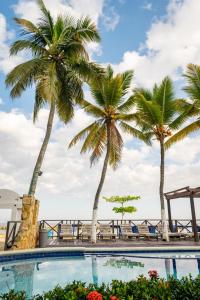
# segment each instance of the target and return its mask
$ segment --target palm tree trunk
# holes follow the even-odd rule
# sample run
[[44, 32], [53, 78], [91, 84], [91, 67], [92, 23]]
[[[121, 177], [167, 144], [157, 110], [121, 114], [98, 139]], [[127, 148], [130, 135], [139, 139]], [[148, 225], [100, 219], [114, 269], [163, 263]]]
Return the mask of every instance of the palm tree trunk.
[[160, 153], [161, 157], [160, 168], [160, 197], [161, 211], [162, 229], [163, 240], [164, 240], [168, 241], [169, 239], [168, 232], [168, 228], [167, 224], [165, 208], [164, 195], [164, 180], [165, 162], [165, 155], [164, 144], [164, 140], [162, 137], [160, 140]]
[[46, 151], [49, 141], [52, 129], [54, 116], [55, 114], [55, 105], [52, 101], [51, 105], [48, 119], [45, 136], [36, 162], [32, 177], [29, 189], [28, 195], [31, 196], [35, 194], [37, 184], [39, 173], [41, 170], [41, 168]]
[[92, 221], [92, 232], [91, 239], [92, 243], [96, 243], [96, 235], [97, 219], [98, 207], [100, 194], [105, 180], [106, 173], [109, 160], [110, 144], [110, 127], [108, 123], [107, 125], [107, 146], [106, 155], [104, 161], [103, 167], [100, 180], [97, 191], [95, 197], [93, 208]]

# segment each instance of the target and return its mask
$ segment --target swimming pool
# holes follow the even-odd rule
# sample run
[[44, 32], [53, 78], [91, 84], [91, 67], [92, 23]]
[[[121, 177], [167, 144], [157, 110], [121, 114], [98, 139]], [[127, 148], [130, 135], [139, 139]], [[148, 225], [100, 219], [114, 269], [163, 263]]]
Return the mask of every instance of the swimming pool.
[[0, 268], [0, 294], [6, 292], [10, 289], [17, 291], [25, 290], [29, 298], [33, 295], [47, 291], [53, 288], [57, 285], [64, 286], [65, 284], [74, 280], [80, 280], [89, 283], [99, 284], [103, 282], [109, 283], [114, 279], [129, 281], [143, 274], [148, 276], [148, 270], [157, 270], [160, 277], [167, 278], [170, 274], [178, 278], [191, 274], [195, 277], [200, 273], [200, 251], [190, 252], [192, 251], [170, 252], [134, 252], [129, 251], [125, 253], [119, 252], [81, 252], [67, 252], [62, 251], [58, 252], [35, 253], [34, 255], [27, 254], [23, 260], [20, 255], [15, 261], [15, 255], [6, 260], [1, 259]]

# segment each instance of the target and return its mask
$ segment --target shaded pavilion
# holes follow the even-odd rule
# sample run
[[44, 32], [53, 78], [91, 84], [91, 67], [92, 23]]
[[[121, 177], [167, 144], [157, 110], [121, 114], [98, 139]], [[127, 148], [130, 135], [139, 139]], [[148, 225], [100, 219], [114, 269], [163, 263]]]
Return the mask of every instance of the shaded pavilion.
[[198, 242], [199, 240], [198, 230], [197, 226], [196, 215], [195, 209], [194, 198], [200, 198], [200, 187], [195, 188], [191, 188], [188, 186], [187, 186], [164, 194], [167, 201], [168, 212], [169, 224], [170, 230], [173, 231], [173, 226], [171, 214], [171, 200], [181, 198], [189, 198], [190, 200], [191, 211], [192, 219], [192, 227], [195, 241]]

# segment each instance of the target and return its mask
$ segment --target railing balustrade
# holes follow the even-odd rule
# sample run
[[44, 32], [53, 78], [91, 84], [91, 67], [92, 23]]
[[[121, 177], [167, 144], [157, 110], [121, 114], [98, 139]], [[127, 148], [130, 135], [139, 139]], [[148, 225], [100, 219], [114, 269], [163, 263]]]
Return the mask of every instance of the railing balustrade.
[[7, 223], [6, 234], [5, 241], [4, 250], [6, 250], [12, 247], [13, 244], [17, 235], [21, 222], [22, 221], [8, 221]]
[[[50, 237], [48, 238], [55, 238], [59, 237], [59, 232], [61, 224], [68, 224], [72, 225], [73, 229], [73, 235], [78, 238], [79, 238], [79, 234], [81, 226], [85, 224], [91, 224], [91, 220], [89, 219], [75, 220], [69, 219], [63, 220], [56, 220], [50, 219], [52, 220], [41, 220], [40, 223], [40, 228], [46, 228], [49, 232], [48, 236]], [[119, 238], [120, 234], [120, 225], [125, 224], [131, 224], [131, 226], [135, 226], [145, 224], [149, 226], [150, 229], [151, 225], [153, 227], [157, 227], [160, 223], [161, 225], [161, 219], [134, 219], [136, 220], [130, 219], [123, 220], [119, 219], [99, 219], [98, 222], [100, 224], [107, 224], [111, 226], [113, 230], [113, 234], [114, 232]], [[173, 224], [173, 230], [176, 232], [192, 232], [192, 220], [188, 219], [175, 219], [177, 220], [172, 220]], [[198, 227], [198, 231], [200, 231], [200, 219], [198, 219], [197, 222]]]

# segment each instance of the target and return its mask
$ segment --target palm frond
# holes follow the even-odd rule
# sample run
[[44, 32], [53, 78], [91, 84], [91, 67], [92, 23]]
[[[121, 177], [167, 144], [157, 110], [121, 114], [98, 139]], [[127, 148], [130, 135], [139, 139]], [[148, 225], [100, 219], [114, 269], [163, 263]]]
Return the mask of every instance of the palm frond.
[[[101, 157], [106, 146], [107, 139], [107, 135], [106, 124], [104, 123], [98, 130], [93, 138], [93, 142], [91, 139], [89, 143], [91, 144], [90, 147], [92, 149], [93, 149], [92, 153], [90, 157], [90, 161], [91, 165], [92, 165], [99, 160], [100, 156]], [[88, 148], [89, 150], [89, 147]]]
[[77, 75], [78, 76], [83, 80], [88, 83], [92, 82], [90, 81], [99, 80], [104, 74], [104, 69], [99, 65], [95, 63], [86, 61], [85, 59], [82, 59], [72, 65], [73, 68]]
[[42, 96], [41, 95], [39, 91], [38, 85], [37, 87], [36, 85], [35, 100], [34, 106], [33, 117], [33, 122], [35, 123], [38, 117], [38, 114], [41, 108], [44, 107], [44, 106], [46, 102]]
[[158, 87], [157, 85], [155, 89], [154, 87], [153, 102], [154, 100], [156, 104], [157, 103], [160, 108], [161, 112], [161, 115], [162, 123], [165, 124], [169, 123], [174, 114], [175, 107], [175, 103], [174, 101], [175, 97], [174, 95], [173, 84], [170, 78], [166, 76]]
[[132, 79], [133, 79], [133, 74], [134, 74], [132, 70], [128, 70], [121, 74], [122, 84], [122, 92], [123, 96], [127, 94], [129, 91]]
[[54, 31], [54, 24], [53, 19], [51, 15], [49, 10], [47, 10], [46, 6], [44, 4], [43, 0], [37, 0], [39, 7], [42, 13], [41, 22], [39, 26], [40, 26], [45, 34], [48, 38], [50, 40], [52, 39]]
[[186, 79], [188, 83], [188, 84], [183, 90], [190, 96], [192, 100], [200, 100], [200, 66], [194, 64], [190, 64], [187, 66], [187, 70], [185, 74], [183, 75]]
[[100, 42], [100, 36], [98, 32], [97, 28], [94, 22], [87, 16], [87, 17], [82, 18], [77, 21], [76, 30], [76, 32], [78, 36], [78, 38], [85, 42]]
[[49, 54], [47, 50], [47, 49], [43, 48], [45, 47], [40, 46], [37, 44], [28, 40], [18, 40], [11, 45], [10, 50], [10, 55], [17, 55], [20, 51], [27, 50], [31, 50], [31, 51], [34, 56], [38, 56], [47, 55]]
[[79, 101], [79, 105], [83, 108], [85, 112], [94, 117], [100, 118], [98, 117], [102, 118], [106, 116], [105, 112], [99, 107], [83, 99]]
[[146, 143], [146, 144], [151, 145], [150, 137], [152, 136], [149, 132], [145, 133], [144, 133], [136, 128], [133, 127], [125, 122], [121, 121], [119, 124], [122, 130], [126, 133], [130, 134], [134, 137], [139, 139], [140, 140], [141, 140]]
[[89, 132], [98, 126], [99, 126], [99, 125], [98, 121], [96, 121], [94, 122], [85, 128], [76, 135], [71, 141], [69, 145], [69, 149], [70, 148], [76, 145], [76, 143], [83, 139], [87, 136]]
[[135, 99], [133, 95], [131, 96], [123, 103], [119, 106], [118, 107], [118, 111], [125, 113], [130, 111], [135, 104]]
[[121, 160], [122, 151], [123, 145], [123, 140], [121, 135], [114, 123], [112, 125], [112, 122], [110, 127], [109, 150], [109, 163], [115, 170]]
[[31, 21], [21, 18], [14, 18], [15, 22], [19, 25], [23, 27], [24, 27], [25, 30], [30, 33], [37, 33], [38, 31], [38, 29], [36, 25], [34, 25]]
[[7, 86], [12, 86], [11, 93], [10, 93], [12, 98], [14, 98], [19, 97], [24, 90], [35, 82], [36, 78], [36, 76], [42, 72], [45, 67], [45, 62], [40, 59], [36, 58], [31, 60], [30, 60], [17, 66], [7, 75], [6, 80], [5, 82]]
[[162, 124], [162, 118], [160, 108], [157, 104], [152, 101], [146, 99], [146, 92], [144, 95], [142, 90], [136, 90], [134, 96], [137, 103], [137, 110], [141, 117], [140, 119], [142, 122], [145, 121], [153, 126], [157, 125], [158, 124]]
[[198, 120], [190, 124], [176, 133], [165, 142], [165, 149], [166, 149], [170, 148], [173, 144], [177, 143], [177, 142], [182, 140], [190, 134], [200, 129], [200, 120]]

